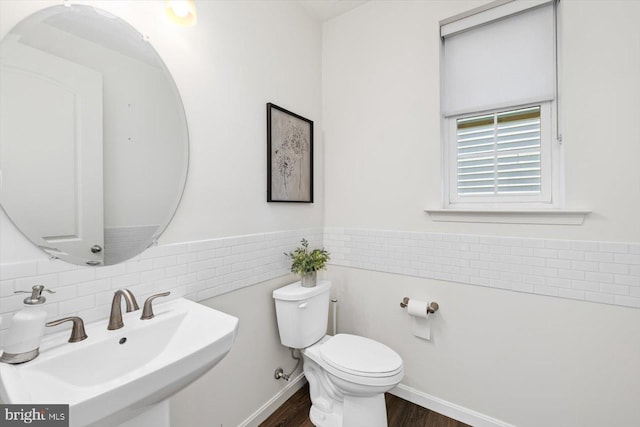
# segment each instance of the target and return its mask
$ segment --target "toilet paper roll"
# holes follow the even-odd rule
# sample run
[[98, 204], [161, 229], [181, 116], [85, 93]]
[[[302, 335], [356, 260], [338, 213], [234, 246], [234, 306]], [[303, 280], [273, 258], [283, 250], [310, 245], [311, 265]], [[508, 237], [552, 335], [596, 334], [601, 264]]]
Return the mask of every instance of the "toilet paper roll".
[[407, 306], [407, 310], [409, 315], [414, 316], [420, 318], [427, 318], [428, 316], [427, 309], [428, 305], [426, 302], [418, 300], [410, 299]]
[[429, 315], [427, 312], [428, 303], [418, 300], [410, 299], [407, 308], [408, 313], [411, 317], [412, 327], [412, 331], [415, 336], [426, 340], [430, 340], [430, 330]]

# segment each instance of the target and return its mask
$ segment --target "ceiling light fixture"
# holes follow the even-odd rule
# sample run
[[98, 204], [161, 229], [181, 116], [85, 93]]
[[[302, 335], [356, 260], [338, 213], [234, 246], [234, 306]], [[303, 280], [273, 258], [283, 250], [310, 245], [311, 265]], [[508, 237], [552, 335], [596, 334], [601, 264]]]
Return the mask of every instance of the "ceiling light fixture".
[[196, 23], [196, 10], [194, 0], [166, 0], [165, 12], [169, 19], [174, 23], [181, 26], [194, 26]]

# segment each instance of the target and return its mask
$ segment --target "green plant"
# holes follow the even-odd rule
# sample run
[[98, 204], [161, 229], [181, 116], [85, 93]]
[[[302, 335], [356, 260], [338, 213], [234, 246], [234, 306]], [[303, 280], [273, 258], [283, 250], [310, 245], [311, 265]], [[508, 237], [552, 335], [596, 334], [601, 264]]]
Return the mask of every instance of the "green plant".
[[291, 272], [302, 275], [316, 271], [326, 269], [326, 264], [330, 259], [330, 253], [323, 248], [321, 249], [314, 249], [310, 251], [308, 248], [309, 243], [304, 237], [301, 241], [302, 246], [297, 248], [292, 252], [284, 254], [292, 261]]

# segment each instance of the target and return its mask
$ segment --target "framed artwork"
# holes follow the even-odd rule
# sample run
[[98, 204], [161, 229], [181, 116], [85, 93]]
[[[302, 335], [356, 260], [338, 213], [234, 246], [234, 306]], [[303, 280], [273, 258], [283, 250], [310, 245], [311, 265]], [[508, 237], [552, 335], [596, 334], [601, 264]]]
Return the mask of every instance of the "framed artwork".
[[313, 121], [305, 118], [271, 103], [267, 103], [267, 202], [284, 202], [313, 203]]

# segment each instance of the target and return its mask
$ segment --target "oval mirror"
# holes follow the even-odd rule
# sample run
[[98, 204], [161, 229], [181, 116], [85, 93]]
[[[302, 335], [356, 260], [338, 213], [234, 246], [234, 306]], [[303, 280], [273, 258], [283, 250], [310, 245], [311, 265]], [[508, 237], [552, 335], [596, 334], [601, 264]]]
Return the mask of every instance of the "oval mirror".
[[33, 14], [22, 21], [5, 36], [0, 46], [1, 65], [0, 84], [0, 203], [8, 216], [27, 238], [50, 255], [76, 264], [107, 265], [118, 263], [139, 254], [156, 240], [169, 223], [179, 203], [185, 184], [188, 165], [188, 131], [181, 98], [169, 71], [153, 47], [129, 24], [107, 12], [88, 6], [72, 5], [50, 7]]

